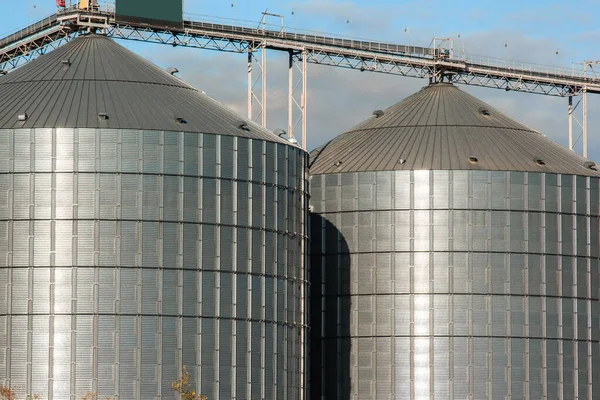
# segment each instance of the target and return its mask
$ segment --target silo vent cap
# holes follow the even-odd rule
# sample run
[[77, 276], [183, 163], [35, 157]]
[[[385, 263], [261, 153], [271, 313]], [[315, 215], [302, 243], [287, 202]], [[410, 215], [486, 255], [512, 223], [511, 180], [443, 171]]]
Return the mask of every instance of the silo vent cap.
[[374, 118], [378, 118], [384, 115], [384, 111], [380, 110], [374, 110], [372, 114], [376, 117]]
[[470, 156], [468, 159], [471, 164], [474, 164], [478, 162], [478, 158], [473, 156]]
[[598, 167], [596, 163], [589, 161], [590, 162], [585, 162], [584, 165], [587, 168], [591, 170], [598, 171]]
[[537, 158], [534, 160], [537, 165], [540, 166], [544, 166], [546, 164], [544, 160], [542, 159]]
[[243, 130], [248, 131], [249, 129], [247, 122], [242, 120], [243, 121], [238, 121], [237, 126], [239, 129]]
[[337, 167], [341, 166], [342, 162], [343, 161], [339, 160], [337, 161], [336, 161], [334, 165]]
[[484, 116], [490, 116], [491, 114], [489, 109], [483, 107], [479, 109], [479, 113]]
[[173, 76], [177, 73], [179, 73], [179, 70], [175, 67], [168, 67], [166, 71], [168, 73]]
[[64, 59], [60, 61], [62, 62], [61, 63], [65, 66], [67, 66], [67, 67], [71, 65], [71, 63], [70, 59]]
[[24, 121], [28, 120], [29, 117], [27, 113], [21, 113], [23, 114], [19, 114], [17, 118], [19, 122], [20, 121]]
[[398, 164], [402, 165], [406, 163], [406, 159], [402, 158], [401, 157], [398, 161]]
[[105, 112], [102, 112], [98, 113], [98, 119], [101, 120], [108, 120], [109, 118], [108, 114]]
[[276, 129], [272, 132], [275, 134], [279, 137], [281, 138], [287, 134], [288, 133], [284, 130], [279, 128], [277, 129]]
[[187, 124], [187, 120], [185, 118], [181, 117], [175, 117], [175, 121], [178, 123], [183, 124]]

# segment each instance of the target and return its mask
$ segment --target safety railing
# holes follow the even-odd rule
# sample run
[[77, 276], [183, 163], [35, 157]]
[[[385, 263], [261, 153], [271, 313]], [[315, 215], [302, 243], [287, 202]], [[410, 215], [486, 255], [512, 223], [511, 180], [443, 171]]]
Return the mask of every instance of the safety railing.
[[33, 35], [51, 27], [56, 24], [56, 15], [53, 15], [21, 29], [16, 32], [5, 37], [0, 40], [0, 49], [17, 42], [23, 39]]
[[466, 54], [460, 55], [458, 59], [467, 63], [499, 70], [510, 70], [527, 72], [531, 74], [549, 76], [558, 76], [572, 78], [597, 79], [597, 76], [590, 70], [583, 68], [551, 66], [542, 64], [526, 62], [515, 60], [490, 57], [477, 55]]
[[[282, 40], [281, 45], [285, 47], [285, 42], [294, 42], [308, 45], [327, 46], [334, 52], [337, 47], [341, 53], [350, 50], [377, 53], [384, 55], [399, 55], [430, 60], [434, 59], [448, 62], [460, 68], [464, 63], [473, 68], [480, 68], [501, 73], [514, 73], [542, 77], [575, 79], [586, 82], [591, 81], [598, 83], [598, 75], [590, 68], [570, 68], [551, 66], [514, 60], [474, 55], [462, 52], [452, 52], [448, 49], [402, 45], [382, 42], [359, 38], [298, 29], [278, 24], [269, 23], [265, 20], [256, 21], [217, 17], [208, 15], [185, 13], [181, 27], [181, 32], [194, 29], [207, 31], [211, 35], [221, 31], [226, 39], [228, 33], [247, 37], [236, 40]], [[162, 27], [151, 21], [144, 22], [134, 21], [115, 15], [115, 2], [109, 0], [98, 2], [97, 6], [82, 11], [75, 0], [69, 2], [68, 6], [57, 13], [22, 29], [0, 40], [0, 49], [10, 47], [20, 41], [33, 36], [57, 24], [57, 18], [81, 11], [111, 17], [111, 23], [122, 25], [128, 24], [137, 29], [141, 25], [147, 29], [177, 29], [176, 24]]]
[[428, 57], [434, 56], [434, 49], [423, 47], [392, 44], [345, 36], [334, 36], [315, 31], [291, 29], [287, 27], [282, 28], [274, 24], [259, 23], [245, 20], [235, 20], [196, 14], [185, 14], [184, 28], [199, 29], [243, 35], [253, 35], [258, 37], [277, 38], [285, 40], [338, 47], [377, 52], [385, 54], [401, 54]]

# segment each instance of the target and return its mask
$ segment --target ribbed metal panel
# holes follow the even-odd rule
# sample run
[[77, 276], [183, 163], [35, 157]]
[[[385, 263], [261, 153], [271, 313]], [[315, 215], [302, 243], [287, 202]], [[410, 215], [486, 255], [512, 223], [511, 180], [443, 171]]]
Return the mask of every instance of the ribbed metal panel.
[[[245, 129], [240, 129], [242, 119], [232, 111], [218, 103], [203, 92], [194, 88], [104, 36], [89, 34], [74, 39], [64, 46], [14, 71], [0, 80], [0, 128], [93, 128], [163, 130], [207, 133], [261, 139], [283, 145], [287, 142], [255, 123], [247, 121]], [[78, 146], [80, 155], [88, 167], [94, 165], [94, 147], [86, 146], [88, 140], [94, 140], [93, 136], [82, 135]], [[144, 156], [146, 173], [158, 167], [151, 160], [157, 157], [157, 147], [148, 140]], [[101, 165], [114, 164], [115, 144], [114, 140], [101, 149], [102, 156]], [[52, 163], [51, 148], [44, 145], [44, 151], [35, 153], [35, 164], [40, 166]], [[29, 148], [19, 146], [20, 157], [14, 161], [19, 165], [29, 165]], [[34, 139], [39, 143], [48, 138], [47, 130], [38, 130]], [[57, 155], [61, 157], [68, 154], [69, 150], [63, 147]], [[17, 116], [24, 113], [28, 115], [27, 121], [19, 121]], [[27, 143], [29, 138], [19, 138], [17, 144]], [[63, 163], [67, 160], [61, 160], [60, 168], [68, 168]], [[158, 132], [153, 132], [154, 140], [158, 141]], [[111, 134], [116, 138], [116, 130]]]
[[535, 399], [600, 399], [597, 344], [600, 336], [600, 284], [597, 249], [600, 244], [598, 178], [568, 175], [509, 171], [386, 171], [312, 175], [311, 256], [311, 312], [312, 318], [311, 399], [497, 399], [512, 398]]
[[466, 93], [449, 83], [438, 83], [428, 85], [418, 92], [368, 119], [311, 152], [311, 174], [327, 174], [364, 171], [425, 170], [478, 170], [559, 173], [598, 177], [600, 172], [587, 166], [590, 161], [563, 147], [531, 128], [514, 120], [480, 100]]
[[[287, 145], [268, 145], [261, 139], [164, 131], [73, 129], [3, 130], [11, 139], [5, 157], [16, 161], [25, 150], [32, 156], [27, 164], [12, 163], [0, 172], [0, 349], [0, 383], [15, 387], [19, 396], [36, 393], [44, 398], [58, 400], [79, 397], [87, 392], [124, 399], [173, 399], [171, 384], [187, 365], [194, 386], [210, 399], [300, 399], [303, 388], [304, 309], [301, 289], [306, 285], [303, 262], [305, 214], [301, 207], [307, 196], [303, 180], [306, 156], [301, 149]], [[292, 165], [297, 174], [283, 177], [279, 171]]]

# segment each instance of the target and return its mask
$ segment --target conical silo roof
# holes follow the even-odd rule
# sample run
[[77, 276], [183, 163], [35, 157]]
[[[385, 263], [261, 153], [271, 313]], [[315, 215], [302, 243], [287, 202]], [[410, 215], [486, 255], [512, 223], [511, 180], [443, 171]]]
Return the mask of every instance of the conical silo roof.
[[[19, 128], [95, 128], [163, 130], [219, 134], [255, 138], [284, 143], [289, 143], [267, 130], [240, 117], [205, 94], [106, 37], [94, 33], [77, 38], [60, 48], [47, 54], [0, 78], [0, 129]], [[19, 120], [26, 113], [27, 120]]]
[[542, 134], [529, 127], [514, 120], [487, 104], [448, 83], [436, 83], [428, 86], [384, 111], [376, 111], [372, 117], [311, 152], [311, 175], [346, 172], [403, 170], [481, 170], [543, 172], [596, 176], [600, 175], [591, 162], [547, 138]]

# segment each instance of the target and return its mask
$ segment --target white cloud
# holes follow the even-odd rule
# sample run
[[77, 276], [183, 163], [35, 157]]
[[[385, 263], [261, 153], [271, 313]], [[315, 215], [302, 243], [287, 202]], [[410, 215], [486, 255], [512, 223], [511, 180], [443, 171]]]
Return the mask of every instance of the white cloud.
[[[308, 81], [308, 109], [309, 149], [315, 148], [370, 116], [374, 109], [385, 109], [413, 93], [426, 84], [426, 80], [412, 79], [402, 77], [328, 67], [309, 64]], [[155, 46], [151, 51], [143, 50], [143, 55], [163, 66], [173, 65], [179, 68], [182, 79], [201, 89], [242, 115], [246, 115], [247, 103], [247, 73], [246, 57], [242, 55]], [[511, 92], [467, 86], [459, 87], [487, 102], [513, 118], [533, 127], [563, 145], [567, 145], [567, 99]], [[554, 39], [546, 37], [534, 37], [516, 32], [490, 31], [483, 30], [462, 36], [467, 53], [490, 54], [500, 58], [508, 57], [512, 60], [528, 60], [544, 64], [568, 66], [572, 55], [568, 48], [562, 49], [556, 54], [557, 47]], [[347, 17], [363, 25], [367, 31], [377, 31], [380, 36], [393, 37], [393, 19], [389, 15], [381, 15], [377, 9], [369, 16], [369, 6], [360, 6], [353, 2], [312, 1], [296, 2], [294, 6], [298, 13], [320, 15], [321, 20], [336, 18], [343, 23]], [[268, 125], [269, 129], [282, 128], [287, 129], [287, 57], [282, 53], [270, 52], [268, 58]], [[593, 96], [589, 96], [590, 156], [594, 159], [600, 159], [600, 142], [593, 139], [594, 128], [600, 125], [600, 116], [591, 111], [598, 108], [598, 102]], [[457, 37], [454, 48], [461, 48], [462, 44]], [[372, 26], [379, 22], [378, 30]]]

